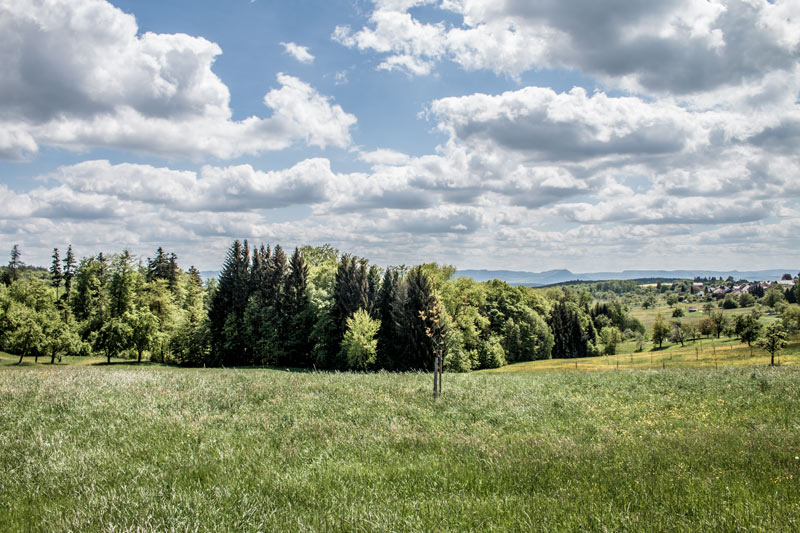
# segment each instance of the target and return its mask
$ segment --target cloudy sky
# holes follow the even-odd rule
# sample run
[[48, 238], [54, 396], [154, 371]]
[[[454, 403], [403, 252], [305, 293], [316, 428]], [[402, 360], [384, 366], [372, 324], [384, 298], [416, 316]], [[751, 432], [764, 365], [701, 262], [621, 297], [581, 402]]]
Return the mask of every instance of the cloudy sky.
[[613, 270], [640, 268], [798, 268], [800, 253], [800, 1], [758, 0], [370, 0], [0, 0], [0, 250], [18, 243], [28, 264], [48, 264], [52, 248], [71, 244], [79, 255], [123, 250], [150, 257], [159, 245], [178, 254], [182, 265], [217, 270], [233, 238], [290, 246], [327, 243], [385, 265], [440, 261], [466, 268]]

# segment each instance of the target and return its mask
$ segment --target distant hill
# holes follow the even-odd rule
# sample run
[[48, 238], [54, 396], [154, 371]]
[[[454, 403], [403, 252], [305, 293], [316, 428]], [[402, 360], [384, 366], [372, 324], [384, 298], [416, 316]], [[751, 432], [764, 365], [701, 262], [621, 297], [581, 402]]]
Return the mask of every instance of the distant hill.
[[538, 273], [522, 271], [496, 270], [458, 270], [455, 276], [465, 276], [480, 282], [495, 279], [501, 280], [513, 285], [542, 286], [573, 281], [631, 280], [651, 278], [674, 279], [694, 279], [695, 277], [725, 279], [731, 276], [736, 280], [743, 279], [751, 281], [778, 281], [784, 273], [797, 274], [798, 268], [792, 269], [778, 269], [755, 271], [736, 271], [686, 270], [625, 270], [621, 272], [609, 272], [575, 273], [565, 269], [547, 271]]
[[[744, 279], [751, 281], [778, 281], [784, 273], [789, 273], [795, 276], [800, 269], [793, 269], [778, 269], [755, 271], [735, 271], [685, 270], [626, 270], [619, 272], [574, 273], [566, 269], [551, 270], [538, 273], [523, 271], [471, 269], [463, 270], [457, 270], [456, 276], [465, 276], [480, 282], [495, 279], [501, 280], [513, 285], [524, 285], [536, 287], [574, 281], [634, 280], [639, 279], [694, 279], [695, 277], [725, 279], [731, 275], [735, 280]], [[219, 271], [201, 271], [200, 275], [205, 280], [219, 277]]]
[[216, 279], [219, 277], [219, 271], [200, 271], [200, 275], [203, 280]]

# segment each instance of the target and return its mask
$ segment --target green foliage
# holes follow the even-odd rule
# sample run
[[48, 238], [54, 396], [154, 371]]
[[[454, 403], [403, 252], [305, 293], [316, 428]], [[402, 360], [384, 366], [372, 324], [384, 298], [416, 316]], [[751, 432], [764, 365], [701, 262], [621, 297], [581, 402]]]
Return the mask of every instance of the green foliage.
[[800, 332], [800, 307], [796, 306], [790, 306], [785, 309], [783, 313], [782, 320], [784, 327], [788, 332], [795, 333]]
[[105, 353], [109, 365], [112, 357], [118, 357], [125, 351], [133, 348], [133, 336], [134, 334], [132, 325], [133, 317], [128, 313], [121, 316], [114, 316], [105, 322], [96, 335], [94, 344], [97, 350]]
[[376, 361], [377, 347], [377, 341], [376, 336], [380, 327], [380, 321], [372, 318], [366, 310], [359, 308], [347, 321], [347, 328], [342, 341], [342, 349], [349, 368], [359, 370], [366, 370], [372, 367]]
[[748, 292], [744, 292], [739, 295], [738, 303], [741, 308], [750, 307], [754, 305], [756, 301], [754, 296]]
[[754, 310], [749, 313], [744, 315], [739, 315], [735, 318], [734, 325], [734, 334], [739, 337], [741, 341], [746, 343], [750, 348], [752, 357], [752, 344], [757, 341], [761, 333], [762, 327], [761, 323], [759, 322], [760, 314], [758, 311]]
[[728, 322], [728, 319], [722, 311], [713, 311], [709, 314], [709, 318], [713, 331], [717, 338], [719, 338]]
[[781, 322], [775, 322], [765, 327], [761, 336], [756, 343], [771, 355], [771, 366], [774, 366], [776, 353], [780, 352], [787, 344], [787, 333]]
[[600, 342], [604, 345], [603, 352], [606, 355], [614, 355], [616, 352], [617, 344], [623, 341], [621, 330], [615, 326], [605, 326], [600, 330], [599, 337]]
[[656, 316], [651, 335], [652, 342], [657, 345], [661, 348], [664, 341], [668, 339], [670, 332], [670, 328], [665, 322], [662, 315], [659, 312]]
[[739, 304], [737, 300], [733, 295], [729, 293], [724, 298], [720, 306], [725, 309], [735, 309], [739, 307]]
[[478, 352], [479, 363], [481, 367], [489, 369], [505, 366], [507, 362], [503, 348], [497, 336], [492, 335], [480, 344]]
[[680, 318], [684, 316], [684, 311], [681, 307], [677, 307], [673, 310], [672, 314], [672, 318]]
[[779, 304], [785, 302], [785, 298], [782, 287], [777, 284], [773, 284], [766, 292], [761, 302], [764, 305], [771, 308], [775, 308]]
[[556, 357], [564, 357], [568, 358], [589, 356], [593, 354], [593, 348], [589, 346], [596, 339], [596, 333], [590, 318], [581, 309], [574, 301], [559, 301], [553, 306], [550, 317], [549, 324], [553, 334], [554, 341], [552, 352]]

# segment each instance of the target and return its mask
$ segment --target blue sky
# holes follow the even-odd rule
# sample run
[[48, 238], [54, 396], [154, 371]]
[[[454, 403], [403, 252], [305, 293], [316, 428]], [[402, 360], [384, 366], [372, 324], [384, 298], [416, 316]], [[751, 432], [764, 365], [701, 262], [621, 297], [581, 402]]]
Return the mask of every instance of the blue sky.
[[5, 40], [0, 61], [0, 206], [0, 250], [19, 244], [28, 263], [47, 264], [53, 247], [73, 246], [79, 255], [129, 250], [147, 257], [159, 246], [178, 253], [182, 265], [216, 270], [233, 238], [290, 246], [327, 243], [385, 265], [440, 261], [466, 268], [591, 271], [654, 268], [796, 268], [800, 262], [800, 105], [800, 7], [796, 2], [698, 0], [579, 2], [504, 0], [198, 1], [0, 0], [0, 30]]

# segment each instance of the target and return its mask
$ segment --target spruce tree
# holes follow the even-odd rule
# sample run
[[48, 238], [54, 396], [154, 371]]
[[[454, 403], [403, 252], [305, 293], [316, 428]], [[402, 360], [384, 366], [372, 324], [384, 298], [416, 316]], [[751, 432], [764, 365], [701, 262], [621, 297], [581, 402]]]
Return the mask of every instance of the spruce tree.
[[376, 311], [377, 317], [380, 321], [380, 326], [377, 337], [377, 344], [376, 367], [390, 370], [394, 369], [400, 344], [395, 320], [395, 306], [398, 299], [398, 292], [399, 276], [397, 270], [389, 267], [385, 272], [376, 303]]
[[54, 248], [52, 257], [53, 261], [50, 269], [51, 279], [51, 284], [56, 290], [56, 298], [58, 301], [59, 295], [59, 289], [61, 285], [63, 279], [63, 275], [61, 265], [61, 261], [59, 256], [59, 252], [58, 248]]
[[76, 263], [71, 244], [69, 244], [66, 256], [63, 261], [64, 263], [63, 274], [65, 289], [65, 296], [68, 301], [70, 297], [72, 284], [72, 280], [75, 274]]
[[286, 317], [288, 327], [286, 333], [286, 364], [290, 366], [306, 367], [311, 365], [310, 355], [313, 347], [312, 336], [312, 331], [314, 323], [314, 310], [307, 290], [309, 269], [299, 249], [295, 248], [289, 263], [289, 272], [286, 278], [284, 293], [284, 313]]
[[436, 303], [436, 299], [431, 281], [420, 266], [416, 266], [409, 271], [398, 293], [398, 299], [396, 313], [398, 325], [402, 328], [400, 337], [403, 341], [403, 348], [395, 365], [398, 370], [430, 370], [432, 366], [432, 359], [435, 347], [426, 331], [426, 321], [421, 317], [420, 313], [431, 316]]
[[225, 365], [243, 364], [248, 358], [244, 332], [244, 315], [250, 293], [249, 266], [250, 259], [247, 241], [242, 242], [235, 240], [228, 252], [219, 280], [218, 286], [210, 302], [208, 319], [210, 332], [213, 362]]
[[14, 244], [12, 248], [8, 265], [7, 276], [9, 283], [19, 280], [20, 271], [24, 264], [21, 260], [21, 254], [18, 244]]

